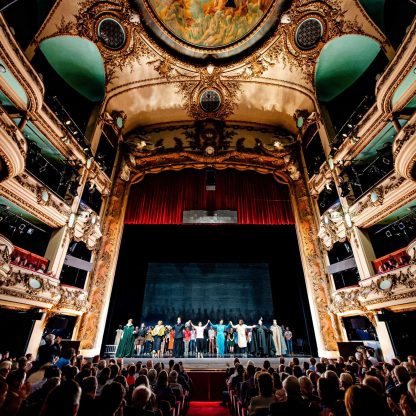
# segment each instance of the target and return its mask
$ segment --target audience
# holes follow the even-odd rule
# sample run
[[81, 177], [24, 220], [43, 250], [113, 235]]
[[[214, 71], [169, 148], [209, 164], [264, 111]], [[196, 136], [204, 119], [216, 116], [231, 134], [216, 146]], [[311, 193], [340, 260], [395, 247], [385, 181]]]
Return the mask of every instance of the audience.
[[[54, 357], [52, 361], [32, 363], [31, 357], [11, 358], [6, 352], [0, 360], [0, 416], [95, 416], [185, 416], [192, 386], [192, 381], [184, 369], [182, 363], [171, 360], [166, 371], [163, 363], [151, 361], [125, 365], [119, 360], [101, 360], [97, 356], [94, 364], [80, 356], [76, 357], [74, 350], [63, 351], [57, 360], [57, 349], [49, 350], [44, 347], [43, 356]], [[245, 367], [237, 360], [227, 373], [225, 401], [231, 406], [231, 415], [270, 416], [373, 416], [416, 416], [416, 369], [414, 356], [409, 356], [406, 361], [393, 360], [389, 363], [379, 362], [372, 352], [363, 351], [347, 358], [311, 360], [301, 363], [296, 357], [291, 360], [281, 358], [278, 365], [268, 360], [258, 367], [252, 362], [244, 363]], [[52, 348], [54, 344], [50, 338], [47, 348]]]

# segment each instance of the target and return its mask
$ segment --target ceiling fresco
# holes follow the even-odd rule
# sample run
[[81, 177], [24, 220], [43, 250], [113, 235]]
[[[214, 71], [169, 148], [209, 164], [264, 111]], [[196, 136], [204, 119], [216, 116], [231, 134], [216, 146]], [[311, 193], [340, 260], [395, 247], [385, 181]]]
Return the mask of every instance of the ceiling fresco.
[[231, 56], [251, 46], [269, 30], [276, 21], [281, 13], [292, 1], [284, 0], [145, 0], [141, 1], [135, 0], [147, 17], [148, 26], [154, 31], [172, 47], [183, 52], [190, 54], [199, 57], [205, 57], [197, 52], [214, 53], [217, 57], [220, 50], [233, 49], [229, 54], [223, 54], [222, 57]]

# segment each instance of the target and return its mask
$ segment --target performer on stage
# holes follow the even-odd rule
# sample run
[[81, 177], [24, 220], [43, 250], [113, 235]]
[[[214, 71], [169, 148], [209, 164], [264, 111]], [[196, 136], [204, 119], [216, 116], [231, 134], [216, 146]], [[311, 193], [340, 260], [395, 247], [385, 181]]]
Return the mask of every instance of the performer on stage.
[[289, 329], [289, 327], [286, 327], [286, 329], [284, 333], [284, 337], [286, 341], [287, 350], [287, 354], [289, 355], [293, 355], [293, 348], [292, 337], [293, 337], [292, 333]]
[[196, 333], [195, 329], [191, 326], [190, 329], [190, 334], [191, 332], [190, 338], [189, 351], [191, 356], [195, 356], [196, 346]]
[[117, 349], [116, 353], [116, 357], [121, 358], [126, 357], [130, 357], [134, 355], [134, 331], [133, 320], [129, 319], [123, 330], [123, 334]]
[[257, 326], [254, 326], [252, 333], [252, 351], [256, 356], [260, 357], [273, 356], [275, 353], [274, 343], [272, 337], [272, 332], [267, 328], [263, 324], [262, 318], [260, 318]]
[[162, 338], [165, 336], [166, 330], [165, 326], [164, 326], [162, 321], [160, 319], [157, 324], [152, 331], [152, 335], [154, 338], [153, 346], [153, 350], [152, 352], [154, 357], [160, 358], [160, 354]]
[[183, 332], [185, 328], [185, 326], [181, 321], [181, 317], [177, 317], [177, 322], [174, 327], [174, 339], [173, 356], [176, 358], [183, 357], [184, 349], [184, 345], [183, 340], [184, 336]]
[[234, 346], [235, 342], [234, 337], [234, 330], [231, 328], [230, 332], [227, 335], [227, 345], [229, 353], [232, 354], [234, 353]]
[[[217, 357], [224, 357], [225, 341], [225, 337], [224, 333], [229, 330], [229, 325], [225, 326], [222, 319], [219, 322], [219, 324], [215, 325], [211, 323], [211, 327], [212, 329], [217, 331], [216, 337]], [[234, 343], [234, 338], [233, 341]]]
[[208, 330], [208, 351], [211, 357], [212, 356], [215, 354], [215, 330], [211, 326]]
[[144, 352], [147, 356], [147, 354], [151, 355], [154, 339], [152, 335], [153, 329], [153, 327], [149, 327], [147, 331], [146, 330], [145, 343]]
[[189, 356], [190, 348], [191, 330], [190, 332], [189, 325], [187, 325], [185, 326], [184, 335], [184, 348], [185, 346], [184, 356], [187, 357]]
[[272, 331], [272, 335], [273, 341], [275, 346], [276, 356], [280, 356], [286, 354], [286, 345], [282, 329], [278, 324], [277, 326], [277, 321], [275, 318], [273, 321], [272, 327], [271, 325], [270, 330]]
[[114, 344], [114, 345], [118, 346], [122, 337], [123, 333], [122, 325], [119, 325], [118, 329], [115, 331], [116, 333]]
[[196, 332], [196, 339], [197, 357], [199, 358], [203, 358], [204, 345], [205, 341], [204, 335], [204, 331], [210, 322], [209, 319], [207, 323], [205, 326], [202, 326], [202, 322], [199, 322], [197, 327], [190, 320], [189, 322], [195, 330]]
[[238, 324], [237, 325], [233, 325], [233, 324], [230, 320], [230, 325], [235, 329], [238, 337], [238, 347], [239, 349], [245, 358], [247, 355], [247, 338], [246, 333], [247, 329], [252, 329], [254, 325], [250, 326], [246, 325], [242, 319], [240, 319]]
[[135, 343], [136, 347], [136, 351], [137, 355], [139, 355], [144, 352], [144, 346], [146, 334], [146, 328], [144, 323], [142, 323], [140, 327], [137, 331]]
[[175, 336], [175, 331], [173, 328], [169, 331], [168, 340], [168, 356], [172, 357], [174, 346], [175, 341], [176, 343]]

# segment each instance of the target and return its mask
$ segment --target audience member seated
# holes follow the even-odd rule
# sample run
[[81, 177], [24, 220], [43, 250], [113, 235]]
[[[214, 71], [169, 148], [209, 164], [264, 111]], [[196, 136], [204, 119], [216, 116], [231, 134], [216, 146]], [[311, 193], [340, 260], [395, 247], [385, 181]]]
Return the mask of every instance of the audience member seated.
[[269, 409], [271, 404], [275, 402], [275, 398], [273, 394], [273, 379], [271, 375], [265, 372], [259, 374], [257, 378], [257, 383], [258, 387], [259, 395], [252, 398], [249, 407], [249, 415], [265, 414], [264, 411]]
[[307, 401], [302, 398], [300, 384], [297, 378], [293, 375], [289, 375], [283, 382], [283, 387], [286, 393], [286, 400], [273, 403], [270, 406], [270, 414], [273, 416], [290, 416], [295, 415], [299, 416], [308, 415], [309, 413], [308, 405]]
[[154, 412], [148, 409], [148, 407], [151, 397], [152, 393], [149, 388], [143, 385], [135, 388], [132, 395], [131, 406], [126, 407], [124, 414], [126, 416], [154, 416], [155, 414]]

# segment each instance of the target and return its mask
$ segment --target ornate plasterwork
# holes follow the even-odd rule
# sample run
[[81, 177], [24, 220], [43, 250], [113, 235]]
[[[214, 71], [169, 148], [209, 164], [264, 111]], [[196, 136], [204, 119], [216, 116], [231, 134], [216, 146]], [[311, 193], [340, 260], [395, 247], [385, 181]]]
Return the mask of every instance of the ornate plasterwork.
[[[299, 69], [305, 81], [309, 82], [313, 82], [316, 61], [323, 47], [333, 38], [346, 34], [358, 34], [369, 35], [363, 28], [362, 23], [356, 18], [350, 21], [346, 16], [347, 10], [343, 9], [337, 0], [318, 1], [306, 0], [300, 0], [295, 2], [291, 8], [285, 13], [287, 24], [280, 24], [272, 39], [270, 47], [266, 50], [265, 55], [273, 62], [281, 62], [285, 67], [288, 66], [291, 71], [295, 68]], [[295, 40], [295, 33], [300, 23], [307, 18], [312, 18], [316, 19], [321, 23], [323, 30], [321, 41], [313, 48], [308, 50], [303, 50], [298, 47]]]
[[412, 265], [390, 272], [360, 281], [358, 287], [341, 289], [333, 293], [332, 298], [332, 306], [337, 313], [343, 313], [348, 311], [361, 310], [366, 311], [368, 306], [377, 305], [381, 308], [391, 302], [415, 297], [415, 291], [413, 290], [416, 286], [416, 264]]
[[412, 176], [416, 162], [416, 115], [411, 123], [410, 121], [398, 134], [393, 144], [393, 155], [395, 166], [395, 170], [406, 178], [416, 180], [416, 177]]
[[17, 266], [11, 265], [10, 271], [6, 276], [2, 276], [0, 283], [0, 295], [8, 296], [25, 301], [37, 302], [44, 306], [50, 306], [59, 309], [61, 308], [72, 309], [79, 312], [85, 311], [87, 304], [87, 296], [85, 291], [75, 288], [68, 288], [61, 286], [56, 278], [48, 277], [39, 273], [28, 271]]
[[[199, 80], [191, 79], [177, 81], [176, 85], [179, 92], [183, 97], [183, 105], [185, 110], [189, 116], [197, 120], [212, 118], [221, 120], [230, 117], [234, 112], [237, 106], [238, 97], [241, 87], [239, 82], [231, 79], [224, 78], [221, 68], [214, 67], [211, 74], [209, 68], [202, 68], [199, 72]], [[200, 105], [200, 97], [202, 92], [207, 89], [212, 89], [217, 91], [221, 97], [221, 104], [217, 111], [210, 113], [205, 112]]]
[[76, 218], [74, 222], [71, 226], [69, 230], [69, 234], [70, 238], [76, 241], [81, 241], [85, 243], [88, 249], [93, 250], [97, 249], [100, 240], [102, 236], [101, 229], [100, 217], [93, 210], [89, 208], [84, 208], [78, 211]]
[[62, 202], [46, 188], [40, 185], [31, 177], [28, 174], [24, 173], [20, 175], [15, 177], [15, 180], [24, 188], [28, 190], [36, 196], [36, 200], [39, 205], [44, 206], [50, 207], [54, 209], [64, 216], [68, 216], [70, 213], [70, 208], [66, 204]]
[[321, 240], [324, 247], [328, 251], [332, 249], [334, 244], [338, 242], [343, 242], [347, 240], [351, 235], [351, 228], [348, 227], [345, 221], [344, 215], [341, 207], [340, 206], [336, 209], [331, 209], [327, 211], [321, 216], [321, 220], [319, 225], [319, 229], [318, 236]]
[[1, 143], [0, 152], [0, 156], [7, 168], [7, 176], [0, 179], [4, 180], [15, 176], [24, 170], [27, 147], [27, 143], [22, 134], [14, 123], [10, 122], [10, 123], [3, 120], [5, 114], [0, 105], [0, 137]]
[[[156, 57], [154, 50], [145, 42], [141, 33], [143, 29], [140, 23], [140, 19], [136, 12], [133, 11], [126, 0], [122, 0], [116, 3], [109, 1], [84, 0], [80, 5], [78, 13], [74, 16], [75, 20], [68, 20], [63, 17], [57, 27], [56, 32], [47, 37], [52, 37], [62, 35], [71, 35], [84, 37], [96, 43], [102, 55], [106, 69], [106, 73], [107, 83], [113, 80], [116, 75], [116, 70], [120, 71], [127, 67], [132, 71], [135, 63], [143, 57], [152, 58]], [[126, 35], [126, 40], [122, 48], [115, 50], [109, 49], [102, 43], [97, 34], [98, 25], [101, 20], [109, 17], [115, 19], [122, 25]]]
[[[391, 192], [399, 188], [406, 179], [398, 175], [391, 175], [387, 180], [387, 181], [373, 189], [353, 207], [352, 212], [352, 216], [356, 217], [370, 207], [376, 207], [382, 205], [386, 196]], [[377, 199], [373, 196], [376, 195]]]

